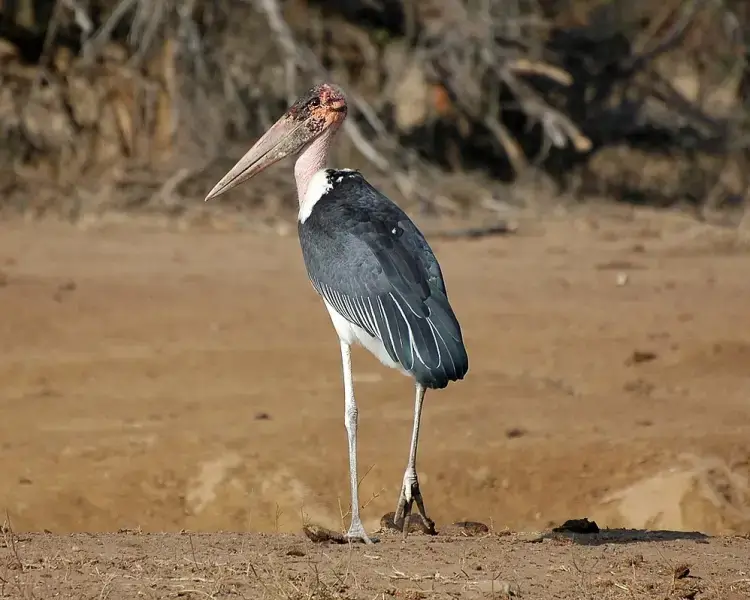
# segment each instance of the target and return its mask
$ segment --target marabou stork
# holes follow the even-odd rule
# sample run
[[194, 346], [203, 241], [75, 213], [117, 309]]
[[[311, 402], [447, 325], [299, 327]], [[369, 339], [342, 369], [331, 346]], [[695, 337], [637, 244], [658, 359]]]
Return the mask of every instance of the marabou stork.
[[415, 501], [424, 526], [434, 534], [434, 523], [426, 516], [416, 471], [416, 458], [422, 406], [426, 388], [443, 389], [451, 381], [462, 380], [468, 370], [468, 358], [459, 324], [449, 303], [441, 269], [423, 234], [397, 205], [373, 188], [357, 170], [325, 168], [332, 139], [347, 115], [347, 101], [340, 87], [324, 82], [309, 90], [268, 130], [207, 195], [206, 200], [217, 197], [285, 157], [299, 154], [294, 167], [299, 204], [298, 231], [303, 258], [311, 284], [321, 297], [340, 340], [345, 400], [345, 423], [348, 439], [351, 497], [351, 523], [346, 538], [369, 543], [378, 540], [367, 535], [359, 515], [357, 463], [357, 410], [353, 387], [350, 348], [356, 341], [376, 356], [382, 363], [414, 378], [417, 387], [411, 448], [394, 521], [406, 536], [412, 506]]

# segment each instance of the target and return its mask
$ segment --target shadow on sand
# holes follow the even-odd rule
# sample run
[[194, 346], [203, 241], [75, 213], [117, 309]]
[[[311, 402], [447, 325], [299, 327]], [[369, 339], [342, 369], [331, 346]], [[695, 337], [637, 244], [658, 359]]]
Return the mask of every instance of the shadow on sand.
[[620, 544], [644, 542], [668, 542], [680, 540], [691, 540], [697, 543], [708, 543], [711, 536], [700, 532], [694, 531], [649, 530], [635, 529], [602, 529], [597, 532], [590, 532], [584, 533], [569, 531], [553, 531], [542, 534], [542, 539], [569, 540], [574, 544], [593, 546], [608, 544]]

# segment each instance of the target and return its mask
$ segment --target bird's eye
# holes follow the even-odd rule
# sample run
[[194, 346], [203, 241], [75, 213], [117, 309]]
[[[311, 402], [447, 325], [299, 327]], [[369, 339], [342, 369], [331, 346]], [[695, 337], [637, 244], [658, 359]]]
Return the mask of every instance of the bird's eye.
[[311, 99], [308, 105], [311, 107], [316, 107], [320, 106], [320, 99], [316, 97], [312, 99]]

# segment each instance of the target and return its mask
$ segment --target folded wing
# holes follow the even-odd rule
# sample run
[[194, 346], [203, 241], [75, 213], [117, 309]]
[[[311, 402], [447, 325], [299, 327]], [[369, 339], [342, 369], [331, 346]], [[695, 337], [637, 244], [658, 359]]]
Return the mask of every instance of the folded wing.
[[468, 359], [459, 324], [450, 304], [437, 260], [423, 236], [403, 211], [376, 190], [357, 172], [347, 172], [316, 204], [311, 214], [300, 228], [300, 239], [310, 280], [317, 291], [341, 316], [381, 341], [388, 355], [426, 387], [443, 388], [452, 380], [462, 379], [468, 370]]

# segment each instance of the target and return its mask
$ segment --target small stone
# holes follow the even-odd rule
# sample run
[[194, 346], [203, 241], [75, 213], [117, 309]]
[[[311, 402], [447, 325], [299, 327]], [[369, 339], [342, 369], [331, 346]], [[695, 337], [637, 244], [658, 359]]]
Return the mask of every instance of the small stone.
[[681, 564], [674, 568], [674, 579], [682, 579], [688, 576], [690, 572], [690, 567], [686, 564]]
[[317, 525], [310, 524], [303, 526], [303, 532], [309, 539], [315, 543], [331, 542], [334, 543], [343, 544], [347, 543], [345, 536], [339, 533]]
[[651, 351], [634, 350], [631, 354], [625, 361], [625, 366], [631, 366], [639, 364], [653, 361], [657, 358], [657, 354]]
[[553, 531], [557, 533], [567, 533], [586, 534], [599, 533], [600, 530], [596, 522], [590, 521], [586, 518], [581, 519], [574, 519], [568, 520], [560, 526], [554, 528]]
[[457, 535], [467, 537], [473, 537], [483, 535], [489, 533], [489, 527], [481, 522], [465, 521], [459, 521], [461, 522], [456, 522], [444, 529], [444, 533], [450, 535]]
[[513, 427], [506, 430], [505, 435], [507, 439], [513, 439], [522, 437], [527, 434], [526, 430], [520, 427]]

